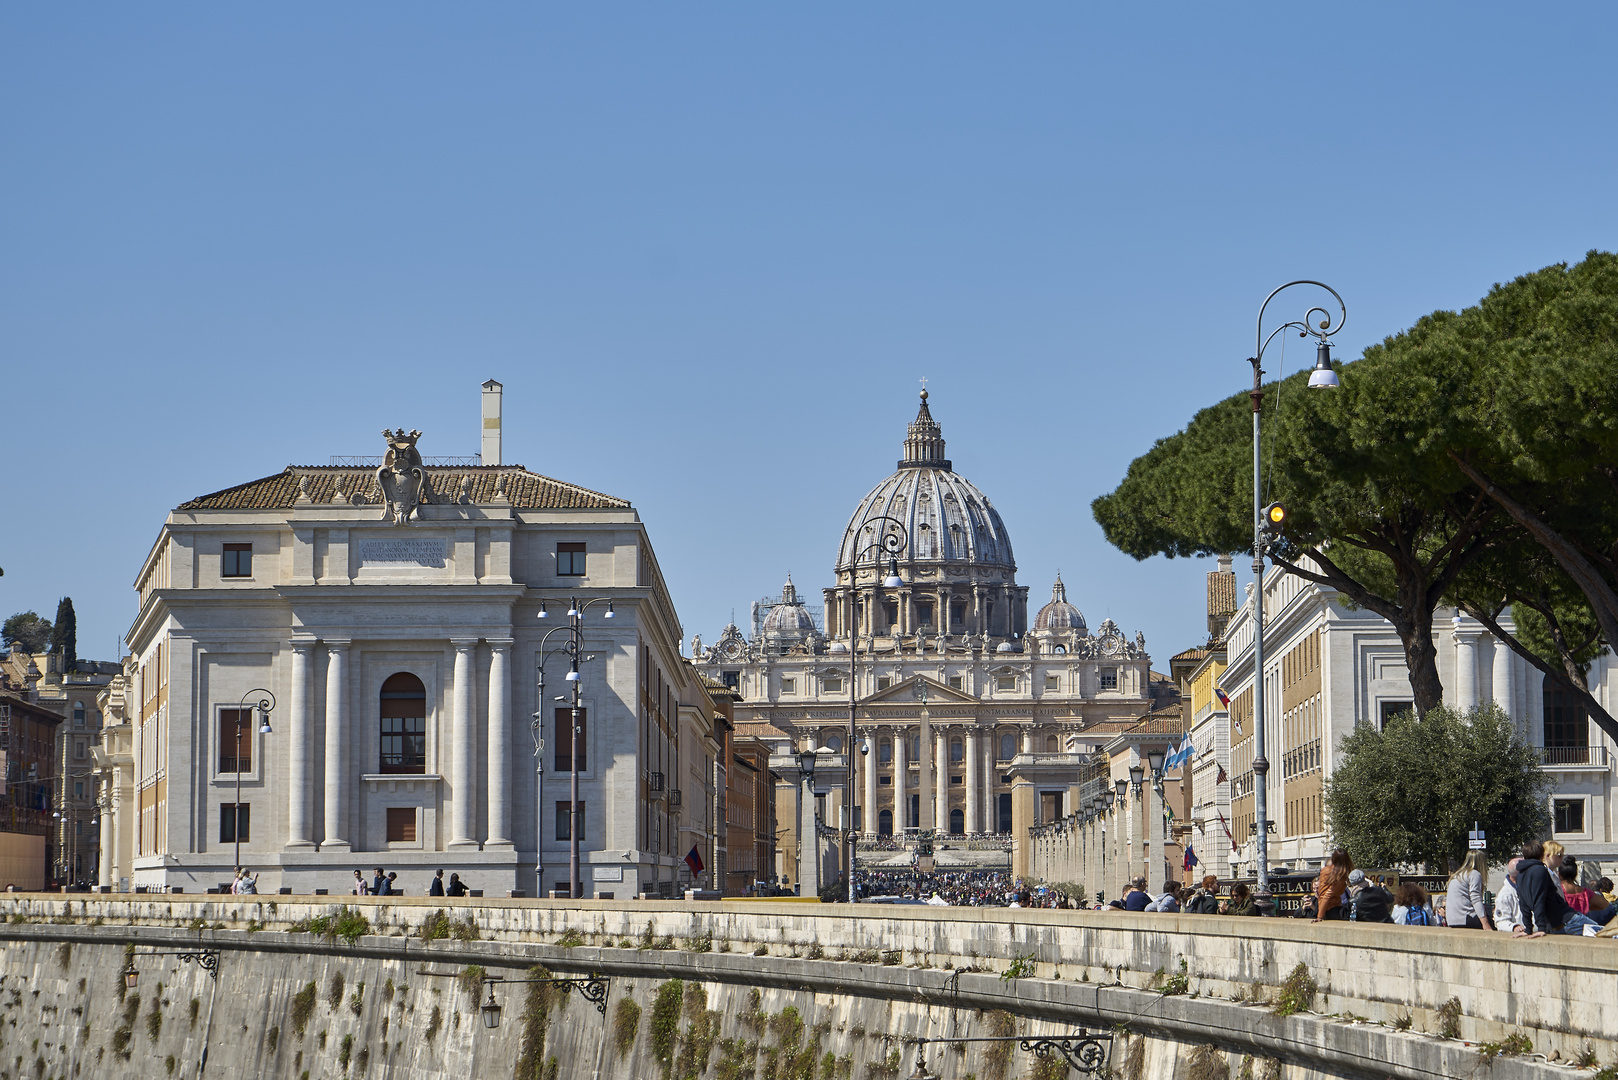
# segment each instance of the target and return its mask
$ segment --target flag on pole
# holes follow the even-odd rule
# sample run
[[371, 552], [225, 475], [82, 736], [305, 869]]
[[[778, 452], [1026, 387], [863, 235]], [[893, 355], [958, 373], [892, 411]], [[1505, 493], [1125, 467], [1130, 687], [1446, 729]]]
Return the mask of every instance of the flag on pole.
[[1183, 863], [1183, 868], [1186, 873], [1190, 873], [1198, 864], [1199, 860], [1192, 847], [1188, 845], [1185, 851]]
[[1228, 709], [1230, 702], [1230, 698], [1222, 688], [1215, 686], [1214, 693], [1219, 699], [1223, 707]]
[[1226, 820], [1222, 814], [1218, 814], [1217, 817], [1229, 842], [1233, 850], [1237, 847]]
[[1223, 784], [1228, 782], [1228, 777], [1222, 765], [1219, 765], [1216, 780], [1216, 784]]
[[684, 861], [694, 876], [699, 875], [704, 871], [704, 863], [699, 852], [698, 847], [694, 844], [690, 852], [686, 855]]

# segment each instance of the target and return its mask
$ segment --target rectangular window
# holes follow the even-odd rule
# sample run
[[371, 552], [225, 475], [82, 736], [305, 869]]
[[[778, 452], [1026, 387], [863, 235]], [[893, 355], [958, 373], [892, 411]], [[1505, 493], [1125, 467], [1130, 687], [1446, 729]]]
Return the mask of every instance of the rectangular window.
[[[381, 750], [380, 771], [384, 773], [425, 773], [425, 717], [381, 717]], [[248, 771], [245, 764], [242, 771]]]
[[[559, 772], [571, 772], [573, 768], [573, 752], [574, 735], [571, 706], [555, 709], [555, 770]], [[578, 712], [577, 728], [579, 750], [577, 767], [581, 771], [587, 770], [587, 710], [581, 707]]]
[[1007, 793], [996, 796], [996, 807], [997, 831], [1004, 834], [1012, 832], [1012, 796]]
[[1548, 679], [1543, 694], [1545, 747], [1558, 749], [1583, 748], [1589, 746], [1588, 720], [1582, 705], [1564, 690], [1553, 687]]
[[221, 577], [252, 577], [252, 545], [248, 543], [228, 543], [223, 545], [221, 572]]
[[915, 607], [918, 624], [923, 625], [931, 625], [933, 621], [933, 604], [930, 602], [917, 602]]
[[781, 690], [782, 694], [796, 694], [796, 678], [783, 678], [781, 684]]
[[824, 692], [831, 693], [841, 693], [843, 690], [843, 679], [840, 677], [830, 677], [822, 679], [822, 687]]
[[964, 689], [964, 680], [963, 676], [958, 675], [948, 676], [948, 684], [951, 689], [960, 690]]
[[964, 776], [960, 775], [952, 775], [950, 781], [951, 785], [960, 785], [964, 784]]
[[1380, 701], [1379, 708], [1379, 720], [1381, 729], [1385, 730], [1390, 720], [1399, 715], [1413, 711], [1413, 702], [1408, 700]]
[[220, 843], [248, 842], [250, 838], [250, 804], [220, 804]]
[[84, 786], [82, 781], [76, 781], [74, 785], [74, 797], [82, 799], [84, 795]]
[[1060, 675], [1048, 674], [1045, 678], [1045, 689], [1050, 690], [1060, 690]]
[[879, 778], [879, 784], [885, 786], [891, 786], [892, 782], [892, 777], [889, 775], [884, 775]]
[[1016, 676], [998, 676], [996, 680], [996, 686], [998, 690], [1007, 691], [1014, 691], [1016, 688]]
[[899, 610], [897, 602], [886, 602], [882, 605], [884, 613], [887, 627], [893, 627], [898, 621], [898, 612]]
[[[252, 741], [255, 730], [252, 724], [252, 709], [227, 708], [219, 710], [218, 729], [218, 773], [251, 772]], [[238, 720], [240, 743], [238, 754]]]
[[386, 812], [387, 842], [414, 843], [417, 838], [417, 807], [387, 807]]
[[963, 603], [956, 603], [951, 605], [951, 621], [953, 626], [959, 626], [965, 623], [966, 605]]
[[[571, 808], [573, 804], [566, 800], [556, 801], [556, 816], [555, 839], [561, 841], [571, 840]], [[587, 835], [587, 827], [585, 813], [586, 805], [582, 800], [577, 804], [578, 810], [580, 839], [582, 843]]]
[[1113, 667], [1104, 667], [1099, 670], [1099, 685], [1101, 690], [1116, 690], [1118, 686], [1118, 670]]
[[1554, 813], [1554, 832], [1560, 834], [1568, 833], [1581, 834], [1585, 832], [1585, 799], [1557, 799], [1553, 801]]
[[891, 685], [891, 678], [885, 676], [876, 678], [876, 688], [879, 692], [889, 689]]
[[558, 576], [584, 576], [586, 563], [585, 544], [581, 542], [559, 542], [556, 548], [557, 570]]
[[75, 741], [75, 757], [83, 759], [86, 755], [86, 743], [83, 741]]

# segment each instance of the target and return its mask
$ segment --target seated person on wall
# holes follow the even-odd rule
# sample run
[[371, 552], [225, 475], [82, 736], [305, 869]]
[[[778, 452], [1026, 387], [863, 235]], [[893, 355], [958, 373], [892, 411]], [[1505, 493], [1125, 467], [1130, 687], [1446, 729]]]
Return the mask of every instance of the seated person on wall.
[[1534, 929], [1524, 935], [1535, 939], [1550, 933], [1573, 935], [1593, 935], [1600, 931], [1600, 925], [1586, 915], [1573, 911], [1568, 905], [1556, 875], [1552, 874], [1542, 860], [1547, 844], [1536, 840], [1524, 844], [1518, 871], [1519, 879], [1517, 890], [1521, 899], [1526, 922], [1531, 922]]
[[1129, 889], [1124, 898], [1124, 909], [1135, 912], [1143, 912], [1151, 901], [1151, 897], [1146, 891], [1146, 879], [1142, 877], [1135, 877], [1132, 881]]
[[1189, 914], [1219, 914], [1219, 883], [1216, 875], [1209, 874], [1203, 877], [1200, 885], [1183, 905], [1182, 910]]
[[1364, 880], [1362, 871], [1356, 870], [1354, 874], [1360, 875], [1361, 879], [1356, 888], [1351, 885], [1350, 919], [1357, 922], [1380, 923], [1393, 923], [1392, 911], [1395, 897], [1379, 884]]

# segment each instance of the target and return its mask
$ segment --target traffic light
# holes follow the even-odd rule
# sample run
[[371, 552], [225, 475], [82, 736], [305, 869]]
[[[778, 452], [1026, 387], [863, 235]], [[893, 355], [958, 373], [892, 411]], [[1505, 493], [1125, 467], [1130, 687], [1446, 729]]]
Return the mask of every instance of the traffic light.
[[1274, 502], [1264, 508], [1264, 531], [1272, 535], [1279, 535], [1283, 529], [1288, 517], [1288, 512], [1285, 506], [1279, 502]]

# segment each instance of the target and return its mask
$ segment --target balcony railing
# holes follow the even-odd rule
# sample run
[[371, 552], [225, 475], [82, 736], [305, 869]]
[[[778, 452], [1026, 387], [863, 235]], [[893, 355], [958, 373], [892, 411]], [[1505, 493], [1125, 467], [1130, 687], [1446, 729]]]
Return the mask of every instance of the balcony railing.
[[1550, 768], [1582, 768], [1605, 769], [1609, 767], [1607, 750], [1605, 746], [1548, 746], [1534, 748], [1540, 756], [1543, 766]]

